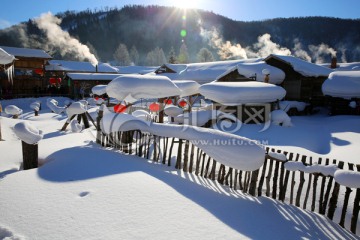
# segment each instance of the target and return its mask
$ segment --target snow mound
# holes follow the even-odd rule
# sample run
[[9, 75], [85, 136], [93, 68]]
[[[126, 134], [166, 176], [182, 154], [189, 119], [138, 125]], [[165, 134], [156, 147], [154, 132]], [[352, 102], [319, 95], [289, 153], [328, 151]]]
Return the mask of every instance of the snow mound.
[[337, 170], [334, 175], [334, 177], [335, 181], [342, 185], [343, 185], [350, 188], [360, 188], [360, 172], [351, 171], [345, 170]]
[[66, 111], [66, 107], [60, 107], [58, 106], [58, 102], [54, 99], [49, 98], [46, 103], [50, 110], [57, 114], [60, 114]]
[[183, 109], [179, 107], [172, 105], [167, 105], [164, 110], [164, 112], [166, 115], [171, 117], [175, 117], [183, 113]]
[[23, 111], [23, 110], [14, 105], [10, 105], [6, 106], [4, 110], [6, 114], [13, 115], [18, 115], [22, 113]]
[[194, 95], [199, 93], [199, 90], [200, 84], [195, 81], [189, 80], [176, 80], [172, 82], [179, 88], [181, 92], [180, 97], [182, 97]]
[[34, 110], [35, 111], [39, 111], [40, 110], [40, 106], [41, 106], [39, 102], [34, 102], [30, 104], [30, 108]]
[[285, 111], [281, 110], [275, 110], [270, 113], [270, 115], [272, 124], [277, 125], [281, 125], [286, 127], [290, 127], [293, 126], [291, 122], [291, 118], [289, 117]]
[[28, 144], [35, 144], [40, 141], [43, 137], [43, 133], [42, 131], [37, 129], [37, 128], [27, 121], [26, 122], [22, 122], [18, 123], [14, 126], [14, 132], [19, 139], [27, 143]]
[[116, 78], [109, 83], [106, 88], [106, 91], [109, 97], [113, 97], [119, 100], [125, 100], [132, 102], [138, 99], [145, 98], [163, 98], [173, 96], [179, 96], [181, 93], [180, 89], [168, 78], [163, 76], [141, 75], [128, 75], [126, 76], [121, 76]]
[[223, 104], [223, 105], [234, 106], [247, 103], [263, 103], [274, 102], [282, 99], [286, 96], [286, 91], [281, 87], [271, 84], [264, 83], [260, 82], [213, 82], [211, 83], [205, 84], [200, 87], [200, 93], [207, 98], [216, 102]]
[[346, 99], [356, 98], [360, 98], [360, 71], [339, 71], [335, 72], [332, 72], [329, 76], [327, 80], [323, 83], [322, 88], [322, 92], [326, 95], [334, 97], [338, 97]]
[[335, 173], [338, 169], [337, 165], [332, 164], [328, 165], [320, 165], [316, 164], [309, 166], [305, 166], [302, 162], [298, 162], [290, 161], [285, 163], [285, 169], [289, 171], [303, 171], [303, 172], [311, 174], [312, 173], [320, 173], [324, 175], [325, 176], [334, 176]]
[[106, 89], [107, 85], [97, 85], [92, 88], [92, 93], [99, 96], [106, 94]]
[[136, 111], [132, 112], [132, 116], [133, 116], [146, 121], [150, 121], [151, 120], [151, 116], [150, 113], [145, 110], [134, 110]]
[[70, 105], [66, 110], [66, 112], [69, 118], [74, 115], [79, 114], [85, 113], [86, 112], [86, 108], [84, 104], [83, 103], [79, 101], [80, 102], [75, 102]]
[[76, 119], [73, 119], [70, 124], [71, 128], [71, 131], [75, 133], [78, 133], [82, 131], [82, 126], [80, 125]]

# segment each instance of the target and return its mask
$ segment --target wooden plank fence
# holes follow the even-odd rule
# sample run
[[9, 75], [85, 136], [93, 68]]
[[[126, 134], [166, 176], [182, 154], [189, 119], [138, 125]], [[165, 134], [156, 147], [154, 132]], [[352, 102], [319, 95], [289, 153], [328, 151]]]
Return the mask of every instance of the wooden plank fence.
[[[353, 189], [342, 186], [335, 182], [333, 176], [325, 176], [319, 173], [307, 173], [300, 171], [289, 171], [284, 168], [285, 161], [279, 161], [267, 155], [262, 167], [255, 171], [244, 171], [232, 168], [219, 163], [189, 141], [181, 139], [156, 136], [146, 133], [138, 131], [119, 132], [106, 135], [102, 133], [98, 135], [98, 143], [105, 147], [113, 147], [125, 153], [134, 155], [170, 166], [174, 166], [177, 169], [216, 181], [235, 190], [240, 190], [253, 196], [265, 196], [315, 212], [325, 215], [330, 219], [347, 229], [356, 234], [358, 219], [360, 199], [360, 189]], [[275, 152], [282, 153], [287, 157], [287, 161], [300, 161], [305, 165], [312, 165], [315, 161], [310, 157], [273, 148], [266, 148], [266, 152]], [[335, 164], [341, 169], [345, 169], [353, 171], [360, 171], [360, 165], [355, 165], [351, 163], [345, 163], [341, 161], [319, 158], [317, 163], [324, 165]], [[339, 202], [339, 195], [344, 195], [344, 202]]]

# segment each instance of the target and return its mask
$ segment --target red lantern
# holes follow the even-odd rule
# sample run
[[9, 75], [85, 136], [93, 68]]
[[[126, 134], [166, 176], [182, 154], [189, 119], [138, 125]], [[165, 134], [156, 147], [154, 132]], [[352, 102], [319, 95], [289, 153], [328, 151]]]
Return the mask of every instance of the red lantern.
[[43, 69], [39, 68], [40, 69], [34, 69], [34, 73], [42, 76], [43, 74]]
[[51, 84], [56, 84], [57, 82], [56, 78], [49, 78], [50, 85]]
[[164, 103], [167, 105], [169, 105], [173, 104], [173, 101], [171, 99], [167, 99], [167, 101], [166, 99]]
[[97, 97], [96, 95], [95, 100], [98, 101], [99, 99], [98, 95]]
[[179, 101], [178, 105], [183, 108], [187, 106], [187, 102], [184, 100], [180, 100], [182, 101]]
[[160, 105], [159, 104], [154, 102], [155, 103], [150, 104], [149, 108], [150, 110], [150, 111], [154, 112], [158, 112], [160, 109]]
[[126, 111], [127, 108], [128, 107], [122, 104], [118, 104], [114, 106], [114, 112], [118, 113], [122, 113]]

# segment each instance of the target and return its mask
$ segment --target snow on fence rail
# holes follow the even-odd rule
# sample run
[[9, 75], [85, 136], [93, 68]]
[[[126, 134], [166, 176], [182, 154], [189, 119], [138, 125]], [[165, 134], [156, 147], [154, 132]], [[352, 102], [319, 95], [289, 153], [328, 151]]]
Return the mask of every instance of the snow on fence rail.
[[[170, 166], [174, 166], [177, 169], [216, 181], [235, 190], [240, 190], [253, 196], [265, 196], [315, 212], [325, 215], [330, 219], [347, 229], [356, 234], [358, 219], [360, 199], [360, 188], [352, 188], [341, 185], [335, 181], [333, 174], [328, 175], [323, 172], [334, 172], [334, 166], [341, 169], [360, 172], [360, 165], [334, 160], [318, 158], [318, 162], [307, 156], [266, 147], [267, 154], [263, 164], [259, 169], [252, 171], [245, 171], [226, 166], [210, 156], [191, 141], [179, 138], [158, 136], [151, 133], [138, 130], [130, 131], [120, 131], [107, 134], [99, 133], [98, 138], [98, 143], [105, 147], [113, 147], [125, 153], [134, 155]], [[298, 168], [286, 167], [287, 163], [297, 164]], [[309, 170], [311, 165], [315, 169], [324, 169], [322, 165], [326, 166], [327, 170]]]

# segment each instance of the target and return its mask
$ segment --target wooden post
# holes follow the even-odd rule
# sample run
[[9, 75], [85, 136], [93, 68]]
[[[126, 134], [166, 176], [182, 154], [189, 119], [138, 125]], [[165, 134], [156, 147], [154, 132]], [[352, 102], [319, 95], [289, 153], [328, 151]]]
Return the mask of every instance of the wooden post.
[[65, 131], [68, 125], [70, 124], [71, 120], [72, 120], [78, 115], [74, 114], [76, 115], [73, 115], [69, 118], [67, 120], [63, 126], [61, 130], [61, 131]]
[[163, 123], [164, 117], [164, 106], [163, 101], [164, 103], [164, 98], [160, 98], [159, 101], [160, 106], [159, 117], [158, 121], [159, 123]]
[[[334, 187], [331, 198], [330, 197], [329, 204], [329, 208], [328, 213], [327, 215], [329, 219], [333, 220], [334, 214], [337, 207], [338, 198], [340, 189], [340, 184], [336, 182], [335, 181]], [[340, 161], [339, 162], [338, 167], [341, 169], [343, 169], [344, 162]]]
[[[356, 194], [354, 202], [353, 214], [351, 220], [351, 225], [350, 229], [355, 235], [356, 233], [356, 231], [358, 218], [360, 207], [359, 202], [360, 204], [360, 191], [359, 187], [356, 191]], [[357, 165], [357, 171], [360, 172], [360, 165]]]
[[100, 122], [103, 116], [103, 109], [101, 106], [99, 109], [98, 115], [96, 119], [96, 128], [97, 132], [96, 139], [96, 143], [100, 144], [101, 142], [101, 135], [102, 135], [101, 131]]
[[25, 170], [35, 168], [39, 167], [38, 166], [38, 144], [27, 144], [26, 142], [22, 141], [22, 145], [23, 161], [23, 169]]
[[[344, 229], [345, 225], [345, 219], [348, 205], [350, 193], [352, 192], [352, 189], [348, 187], [346, 187], [346, 191], [344, 199], [344, 203], [343, 206], [340, 220], [339, 225], [343, 227]], [[348, 163], [349, 169], [353, 171], [353, 165], [352, 163]]]
[[253, 196], [257, 195], [256, 194], [256, 186], [259, 172], [259, 168], [258, 170], [252, 171], [251, 178], [251, 180], [249, 188], [249, 194]]

